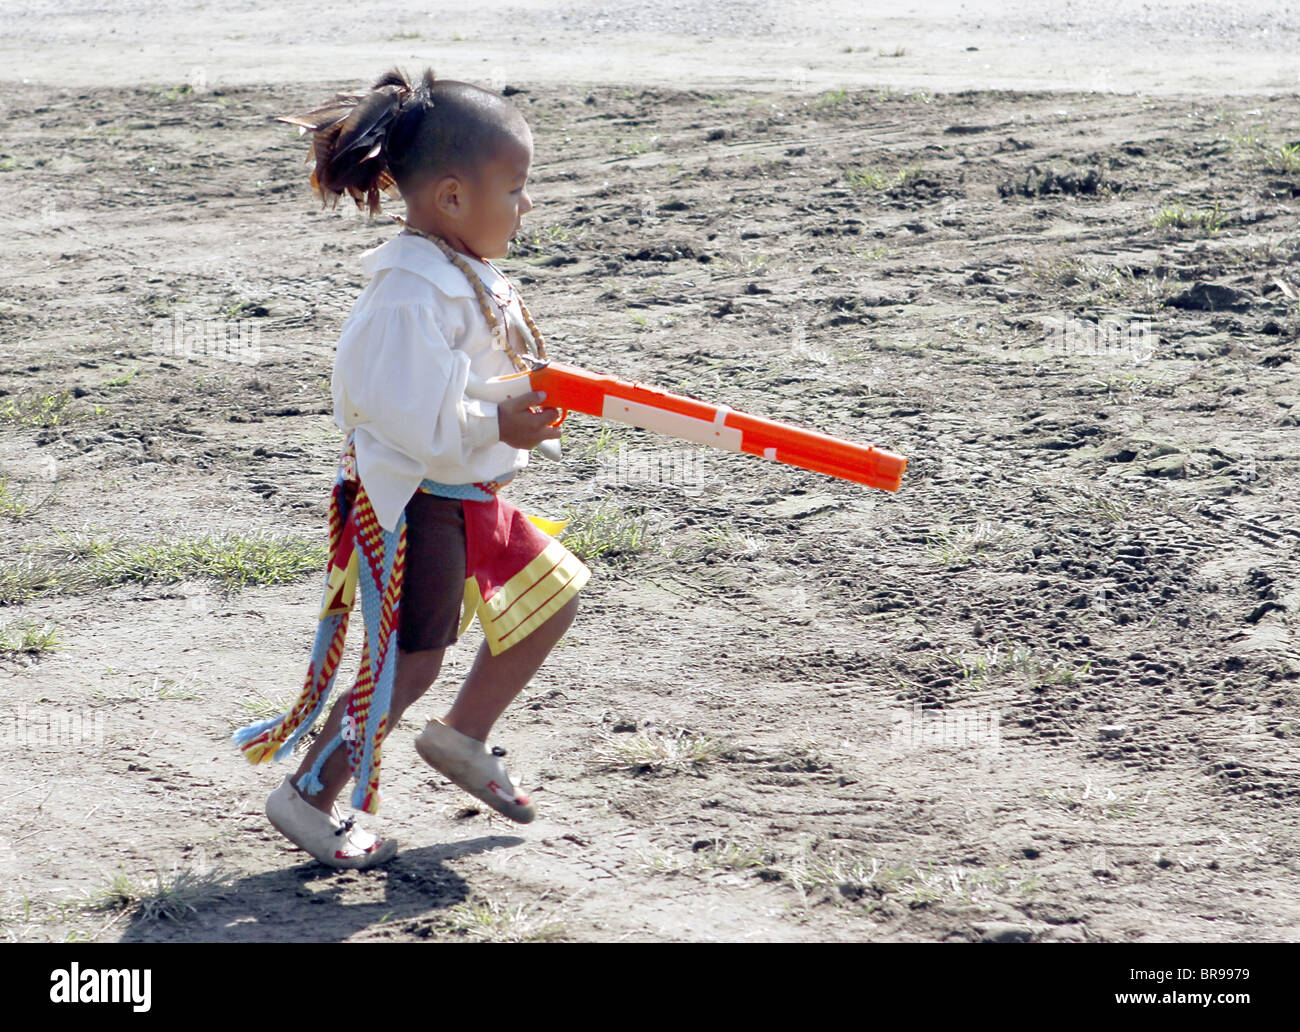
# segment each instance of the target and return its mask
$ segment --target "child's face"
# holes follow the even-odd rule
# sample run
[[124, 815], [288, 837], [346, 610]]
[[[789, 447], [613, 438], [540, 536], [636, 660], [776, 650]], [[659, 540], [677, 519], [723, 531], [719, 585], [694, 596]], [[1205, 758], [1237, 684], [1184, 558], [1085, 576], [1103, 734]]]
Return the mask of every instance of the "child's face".
[[507, 256], [510, 241], [520, 227], [522, 216], [533, 208], [526, 186], [533, 151], [531, 134], [525, 125], [519, 134], [504, 138], [494, 157], [486, 163], [474, 180], [465, 183], [455, 211], [455, 233], [474, 254], [484, 258], [498, 258]]

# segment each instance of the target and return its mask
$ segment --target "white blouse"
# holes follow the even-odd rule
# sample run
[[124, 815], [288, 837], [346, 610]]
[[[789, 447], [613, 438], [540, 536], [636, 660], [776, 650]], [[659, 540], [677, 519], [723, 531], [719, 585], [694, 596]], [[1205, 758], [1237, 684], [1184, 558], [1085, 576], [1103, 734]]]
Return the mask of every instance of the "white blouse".
[[[497, 404], [464, 397], [469, 373], [485, 379], [516, 371], [508, 355], [496, 346], [471, 284], [432, 241], [409, 234], [401, 234], [361, 255], [362, 269], [370, 279], [341, 328], [332, 380], [335, 423], [345, 431], [355, 431], [357, 472], [383, 528], [392, 531], [404, 508], [425, 478], [452, 485], [487, 481], [519, 471], [527, 465], [528, 453], [499, 441]], [[508, 280], [486, 263], [466, 256], [466, 263], [478, 273], [490, 292], [513, 309], [506, 321], [517, 344], [523, 316]]]

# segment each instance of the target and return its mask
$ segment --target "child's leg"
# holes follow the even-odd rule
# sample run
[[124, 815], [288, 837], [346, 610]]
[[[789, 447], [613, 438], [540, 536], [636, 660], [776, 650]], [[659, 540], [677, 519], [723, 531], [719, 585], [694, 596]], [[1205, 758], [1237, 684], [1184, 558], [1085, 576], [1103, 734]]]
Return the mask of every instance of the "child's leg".
[[[407, 554], [396, 638], [397, 664], [387, 727], [391, 732], [407, 708], [428, 690], [438, 675], [447, 643], [455, 641], [465, 578], [463, 514], [460, 501], [417, 493], [406, 506]], [[323, 790], [304, 799], [327, 814], [347, 783], [349, 774], [346, 750], [340, 746], [325, 762], [320, 774]], [[338, 734], [350, 700], [350, 691], [335, 703], [320, 735], [307, 754], [294, 780], [309, 770], [328, 743]]]
[[[387, 727], [389, 731], [396, 727], [404, 712], [430, 688], [439, 673], [445, 650], [441, 648], [409, 653], [399, 650]], [[340, 746], [326, 759], [320, 774], [323, 787], [320, 792], [310, 795], [300, 791], [307, 803], [328, 814], [350, 777], [346, 749]], [[294, 776], [294, 783], [313, 766], [321, 752], [339, 732], [351, 697], [350, 690], [334, 704], [322, 729]]]
[[443, 722], [470, 738], [485, 742], [496, 721], [537, 672], [554, 646], [568, 629], [576, 615], [578, 599], [576, 595], [544, 623], [516, 644], [497, 655], [493, 655], [486, 642], [481, 645], [472, 668], [451, 708]]

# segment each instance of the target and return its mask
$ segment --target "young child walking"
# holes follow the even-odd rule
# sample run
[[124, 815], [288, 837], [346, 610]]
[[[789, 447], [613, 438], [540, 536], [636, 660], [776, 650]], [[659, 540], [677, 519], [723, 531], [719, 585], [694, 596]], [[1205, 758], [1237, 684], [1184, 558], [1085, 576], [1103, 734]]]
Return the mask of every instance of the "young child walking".
[[465, 83], [436, 79], [429, 69], [415, 87], [396, 69], [382, 76], [367, 95], [341, 95], [315, 111], [282, 119], [312, 133], [312, 188], [324, 203], [346, 194], [378, 215], [380, 192], [405, 200], [404, 231], [360, 257], [369, 280], [341, 330], [332, 380], [335, 422], [348, 434], [332, 495], [329, 568], [311, 661], [302, 694], [285, 715], [239, 730], [234, 739], [252, 763], [286, 757], [325, 711], [357, 594], [365, 623], [361, 667], [354, 687], [335, 702], [300, 766], [268, 798], [266, 816], [281, 833], [327, 866], [365, 869], [390, 859], [398, 846], [340, 818], [335, 801], [351, 776], [357, 779], [351, 804], [368, 814], [378, 811], [381, 745], [405, 712], [435, 682], [445, 652], [477, 614], [486, 638], [453, 704], [441, 719], [431, 718], [414, 743], [420, 756], [454, 783], [518, 823], [534, 819], [531, 799], [514, 785], [504, 765], [505, 749], [485, 745], [497, 719], [532, 678], [575, 617], [578, 593], [591, 574], [578, 559], [497, 493], [527, 464], [529, 450], [560, 436], [557, 410], [540, 408], [546, 397], [538, 391], [499, 405], [465, 397], [470, 376], [485, 379], [525, 369], [529, 345], [544, 358], [544, 342], [516, 289], [489, 259], [503, 257], [531, 204], [527, 191], [533, 137], [519, 110], [499, 94]]

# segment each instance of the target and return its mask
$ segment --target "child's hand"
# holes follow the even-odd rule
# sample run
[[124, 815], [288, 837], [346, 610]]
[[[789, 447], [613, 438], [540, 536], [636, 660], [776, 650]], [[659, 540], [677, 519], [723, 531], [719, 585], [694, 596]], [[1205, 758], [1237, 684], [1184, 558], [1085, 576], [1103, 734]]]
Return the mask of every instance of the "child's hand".
[[561, 438], [560, 427], [548, 425], [559, 419], [559, 410], [554, 408], [543, 409], [533, 408], [545, 399], [545, 393], [536, 391], [498, 403], [499, 440], [516, 448], [531, 450], [545, 440]]

